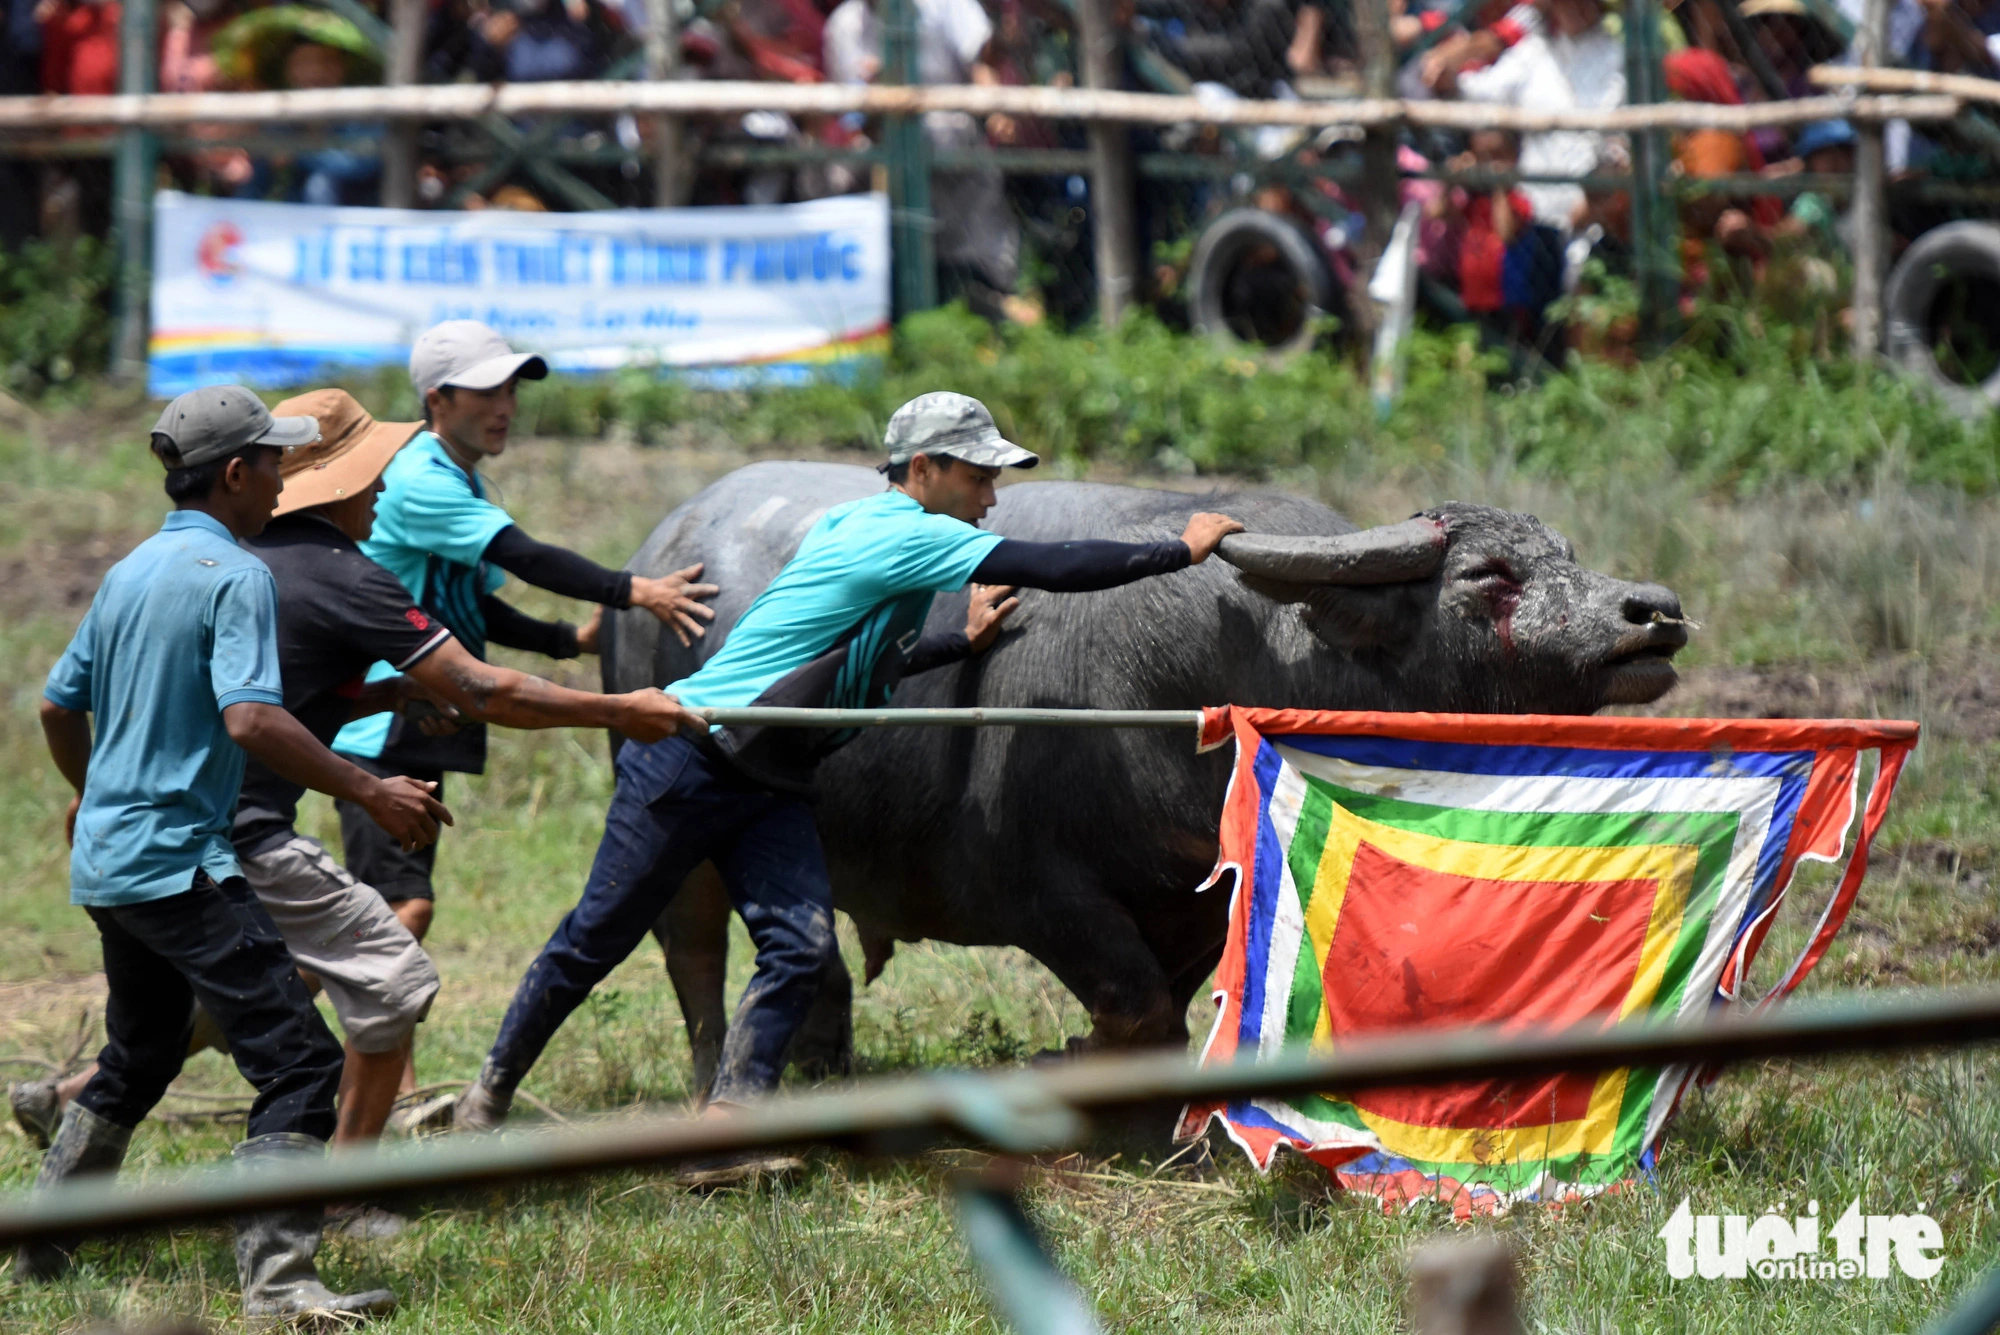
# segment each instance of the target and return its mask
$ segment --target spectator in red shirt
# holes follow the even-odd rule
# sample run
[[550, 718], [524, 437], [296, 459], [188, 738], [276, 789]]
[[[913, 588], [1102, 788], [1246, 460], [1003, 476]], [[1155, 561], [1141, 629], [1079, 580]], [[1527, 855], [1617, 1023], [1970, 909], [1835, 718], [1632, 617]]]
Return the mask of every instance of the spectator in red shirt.
[[43, 29], [42, 88], [45, 93], [77, 95], [103, 95], [117, 93], [119, 76], [119, 30], [123, 7], [115, 0], [42, 0], [35, 13]]

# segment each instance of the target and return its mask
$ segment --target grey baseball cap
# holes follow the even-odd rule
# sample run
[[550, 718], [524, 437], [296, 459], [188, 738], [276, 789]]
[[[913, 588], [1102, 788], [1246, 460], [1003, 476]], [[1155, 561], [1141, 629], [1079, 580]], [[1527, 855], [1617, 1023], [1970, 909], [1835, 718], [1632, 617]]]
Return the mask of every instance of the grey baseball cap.
[[257, 396], [241, 386], [212, 386], [184, 393], [169, 404], [150, 434], [153, 450], [169, 468], [193, 467], [227, 457], [248, 446], [263, 445], [292, 449], [318, 441], [320, 434], [318, 420], [309, 416], [275, 417]]
[[943, 455], [977, 466], [1030, 468], [1038, 464], [1040, 456], [1004, 439], [985, 405], [974, 397], [948, 392], [932, 392], [908, 401], [890, 418], [885, 435], [889, 466], [904, 463], [916, 454]]
[[440, 323], [425, 331], [414, 344], [409, 361], [410, 378], [420, 398], [433, 388], [449, 386], [482, 391], [497, 388], [516, 375], [537, 381], [548, 376], [548, 366], [540, 355], [516, 353], [499, 333], [479, 320], [454, 320]]

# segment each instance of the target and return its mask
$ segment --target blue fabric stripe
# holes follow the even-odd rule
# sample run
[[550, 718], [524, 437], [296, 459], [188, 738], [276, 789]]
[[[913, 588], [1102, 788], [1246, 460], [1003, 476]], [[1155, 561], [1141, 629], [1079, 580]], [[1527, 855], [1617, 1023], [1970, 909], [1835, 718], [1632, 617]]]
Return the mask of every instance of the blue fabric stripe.
[[1704, 751], [1619, 750], [1492, 743], [1440, 743], [1376, 737], [1296, 734], [1273, 734], [1287, 746], [1364, 765], [1503, 776], [1560, 775], [1599, 778], [1748, 777], [1807, 777], [1818, 754], [1812, 750], [1736, 751], [1724, 756]]
[[1265, 1003], [1265, 984], [1284, 855], [1270, 815], [1270, 804], [1283, 762], [1271, 742], [1262, 740], [1252, 768], [1258, 785], [1258, 835], [1250, 888], [1252, 898], [1245, 966], [1245, 978], [1238, 1044], [1254, 1052], [1260, 1043]]

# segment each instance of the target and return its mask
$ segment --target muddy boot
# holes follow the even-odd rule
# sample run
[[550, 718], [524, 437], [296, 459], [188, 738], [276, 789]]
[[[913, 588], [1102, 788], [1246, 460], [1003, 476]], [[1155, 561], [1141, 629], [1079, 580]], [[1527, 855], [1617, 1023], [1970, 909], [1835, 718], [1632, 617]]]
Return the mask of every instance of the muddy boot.
[[[396, 1295], [385, 1289], [353, 1294], [334, 1294], [320, 1280], [314, 1262], [321, 1240], [325, 1212], [317, 1208], [274, 1211], [237, 1220], [235, 1244], [242, 1295], [242, 1314], [246, 1321], [273, 1321], [320, 1313], [356, 1318], [385, 1314], [396, 1307]], [[323, 1142], [298, 1133], [276, 1133], [253, 1138], [237, 1145], [232, 1156], [246, 1166], [322, 1153]]]
[[513, 1096], [511, 1092], [501, 1092], [488, 1083], [488, 1072], [482, 1068], [481, 1077], [458, 1095], [453, 1114], [453, 1130], [460, 1133], [478, 1133], [498, 1131], [503, 1127], [510, 1112]]
[[[34, 1186], [37, 1191], [48, 1190], [64, 1182], [87, 1176], [115, 1174], [120, 1167], [130, 1141], [131, 1130], [114, 1124], [73, 1101], [65, 1109], [53, 1140], [44, 1157]], [[74, 1248], [49, 1242], [25, 1243], [15, 1254], [15, 1279], [22, 1283], [59, 1279], [70, 1267]]]
[[61, 1119], [62, 1109], [58, 1087], [61, 1082], [55, 1076], [38, 1081], [16, 1083], [9, 1088], [9, 1101], [13, 1118], [24, 1133], [41, 1149], [46, 1150], [52, 1142]]

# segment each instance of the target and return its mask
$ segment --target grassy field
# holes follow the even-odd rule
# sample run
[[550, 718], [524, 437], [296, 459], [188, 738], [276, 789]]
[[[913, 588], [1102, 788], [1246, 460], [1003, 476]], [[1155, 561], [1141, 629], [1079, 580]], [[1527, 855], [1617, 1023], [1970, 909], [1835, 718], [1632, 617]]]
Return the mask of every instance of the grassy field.
[[[2000, 853], [2000, 686], [1987, 667], [2000, 632], [2000, 504], [1911, 482], [1896, 449], [1835, 483], [1730, 480], [1640, 447], [1621, 457], [1616, 410], [1605, 408], [1606, 447], [1589, 467], [1537, 468], [1445, 438], [1387, 459], [1290, 457], [1279, 480], [1375, 522], [1454, 496], [1531, 509], [1570, 534], [1588, 563], [1672, 583], [1703, 626], [1670, 712], [1918, 715], [1928, 727], [1855, 918], [1807, 990], [1880, 989], [2000, 978], [2000, 909], [1992, 876]], [[1890, 1063], [1775, 1064], [1731, 1073], [1692, 1099], [1663, 1146], [1658, 1184], [1558, 1214], [1530, 1208], [1494, 1225], [1521, 1247], [1531, 1328], [1539, 1333], [1914, 1330], [1999, 1254], [2000, 1119], [1985, 1053]], [[948, 1175], [977, 1156], [943, 1153], [893, 1164], [817, 1156], [803, 1179], [778, 1191], [692, 1196], [644, 1174], [438, 1205], [390, 1243], [330, 1242], [323, 1259], [332, 1282], [393, 1285], [406, 1302], [387, 1332], [948, 1331], [996, 1328], [949, 1222]], [[102, 992], [88, 920], [67, 904], [59, 786], [32, 715], [42, 679], [106, 566], [152, 528], [165, 505], [140, 439], [152, 413], [128, 401], [0, 427], [0, 830], [0, 1054], [13, 1078], [89, 1049]], [[1160, 1172], [1140, 1154], [1088, 1154], [1054, 1165], [1029, 1190], [1032, 1212], [1111, 1330], [1384, 1332], [1402, 1329], [1403, 1257], [1411, 1244], [1457, 1227], [1429, 1210], [1387, 1218], [1295, 1166], [1261, 1179], [1227, 1146], [1210, 1163]], [[448, 793], [460, 822], [443, 843], [434, 954], [447, 981], [418, 1058], [425, 1081], [470, 1077], [520, 971], [580, 886], [610, 783], [601, 736], [496, 734], [491, 772]], [[1017, 952], [905, 945], [883, 978], [858, 995], [857, 1040], [865, 1072], [1012, 1062], [1086, 1029], [1084, 1013], [1044, 971]], [[528, 531], [618, 565], [670, 507], [751, 455], [727, 443], [733, 420], [696, 420], [686, 406], [654, 443], [523, 441], [491, 471]], [[1757, 1213], [1774, 1206], [1932, 1214], [1943, 1224], [1948, 1262], [1938, 1281], [1671, 1283], [1655, 1233], [1685, 1194], [1699, 1213]], [[561, 1034], [526, 1088], [563, 1118], [608, 1116], [683, 1100], [690, 1071], [677, 1011], [651, 947], [633, 958]], [[208, 1228], [86, 1248], [74, 1280], [47, 1290], [0, 1289], [0, 1331], [69, 1331], [174, 1312], [234, 1324], [234, 1276], [226, 1232]], [[200, 1116], [244, 1087], [212, 1053], [193, 1062], [159, 1122], [134, 1139], [134, 1175], [219, 1157], [238, 1129]], [[1770, 979], [1827, 890], [1825, 876], [1807, 876], [1760, 969]], [[1179, 461], [1068, 455], [1069, 471], [1173, 482]], [[37, 1157], [10, 1126], [0, 1133], [0, 1187], [26, 1186]], [[758, 453], [793, 455], [754, 403]], [[303, 824], [328, 837], [330, 811], [313, 804]]]

